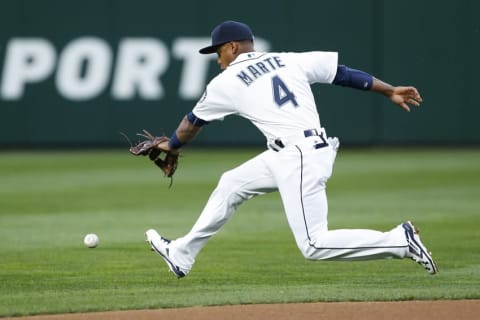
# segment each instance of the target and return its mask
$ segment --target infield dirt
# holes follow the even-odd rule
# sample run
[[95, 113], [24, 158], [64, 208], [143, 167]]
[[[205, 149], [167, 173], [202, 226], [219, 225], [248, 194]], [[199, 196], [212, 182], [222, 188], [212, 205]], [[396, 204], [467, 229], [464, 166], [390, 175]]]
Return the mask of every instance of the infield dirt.
[[404, 319], [412, 320], [429, 319], [442, 320], [447, 319], [464, 320], [477, 319], [480, 312], [480, 300], [461, 300], [449, 301], [441, 300], [439, 301], [413, 301], [391, 302], [344, 302], [289, 304], [263, 304], [247, 305], [200, 307], [194, 307], [174, 309], [139, 310], [52, 315], [45, 315], [16, 318], [6, 318], [4, 319], [39, 320], [83, 320], [87, 319], [100, 320], [128, 320], [132, 319], [141, 320], [165, 319], [174, 320], [215, 320], [219, 319], [244, 320], [275, 320], [298, 319], [306, 320], [315, 319], [332, 319], [341, 320], [345, 319], [366, 320], [387, 319], [391, 320]]

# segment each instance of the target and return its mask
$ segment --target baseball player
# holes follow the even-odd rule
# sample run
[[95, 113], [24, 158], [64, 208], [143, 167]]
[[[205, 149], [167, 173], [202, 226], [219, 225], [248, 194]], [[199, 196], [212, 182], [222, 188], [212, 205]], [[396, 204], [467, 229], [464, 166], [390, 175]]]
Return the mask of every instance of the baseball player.
[[194, 138], [207, 123], [216, 120], [221, 120], [230, 115], [236, 115], [251, 121], [266, 138], [267, 150], [235, 168], [223, 174], [195, 224], [187, 234], [175, 240], [168, 240], [152, 228], [146, 232], [147, 242], [164, 260], [172, 272], [178, 277], [184, 277], [191, 271], [196, 257], [207, 242], [231, 217], [241, 203], [256, 196], [279, 190], [290, 228], [300, 251], [307, 260], [362, 260], [388, 258], [410, 258], [420, 264], [431, 274], [437, 273], [437, 267], [426, 247], [421, 242], [417, 231], [410, 221], [402, 223], [387, 232], [361, 229], [328, 230], [326, 184], [331, 174], [339, 143], [337, 138], [329, 138], [321, 124], [310, 85], [314, 83], [331, 84], [381, 93], [406, 111], [410, 111], [410, 106], [419, 106], [422, 99], [417, 89], [411, 86], [392, 86], [364, 72], [338, 64], [338, 53], [320, 51], [296, 53], [272, 52], [255, 52], [254, 47], [254, 37], [251, 30], [246, 24], [234, 21], [225, 21], [216, 26], [211, 33], [211, 45], [200, 50], [201, 54], [217, 53], [217, 61], [223, 71], [208, 84], [204, 93], [191, 112], [184, 117], [171, 137], [154, 147], [177, 155], [180, 148]]

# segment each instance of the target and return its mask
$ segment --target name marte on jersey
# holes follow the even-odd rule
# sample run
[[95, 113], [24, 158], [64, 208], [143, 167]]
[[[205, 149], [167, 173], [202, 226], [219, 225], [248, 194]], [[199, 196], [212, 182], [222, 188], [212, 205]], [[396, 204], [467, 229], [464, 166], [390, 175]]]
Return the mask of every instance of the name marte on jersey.
[[241, 80], [248, 86], [261, 76], [279, 68], [285, 67], [279, 56], [275, 56], [271, 57], [268, 57], [258, 62], [249, 65], [236, 75]]

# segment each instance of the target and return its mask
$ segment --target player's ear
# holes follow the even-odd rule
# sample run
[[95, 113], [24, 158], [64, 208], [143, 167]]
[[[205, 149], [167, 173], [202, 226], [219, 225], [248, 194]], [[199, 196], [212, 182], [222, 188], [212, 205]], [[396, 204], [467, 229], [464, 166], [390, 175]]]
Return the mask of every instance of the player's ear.
[[241, 53], [240, 50], [241, 50], [241, 46], [240, 42], [234, 41], [230, 42], [230, 43], [232, 47], [232, 53], [235, 55], [237, 55]]

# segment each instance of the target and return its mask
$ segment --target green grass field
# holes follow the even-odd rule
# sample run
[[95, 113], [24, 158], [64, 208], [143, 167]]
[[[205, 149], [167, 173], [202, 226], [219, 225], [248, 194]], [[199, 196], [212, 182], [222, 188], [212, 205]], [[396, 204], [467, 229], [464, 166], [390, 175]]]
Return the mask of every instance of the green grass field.
[[[368, 228], [387, 230], [410, 218], [422, 229], [422, 240], [433, 252], [440, 269], [439, 275], [431, 276], [411, 260], [389, 260], [362, 262], [313, 262], [304, 260], [294, 243], [277, 193], [256, 198], [242, 205], [228, 224], [208, 244], [200, 254], [190, 275], [182, 280], [174, 278], [160, 258], [148, 250], [143, 233], [152, 226], [168, 237], [176, 238], [190, 229], [222, 172], [237, 165], [255, 154], [260, 150], [199, 150], [186, 148], [172, 188], [168, 190], [168, 182], [148, 160], [131, 156], [126, 151], [52, 152], [1, 152], [0, 160], [0, 316], [109, 310], [254, 303], [434, 299], [480, 299], [480, 150], [418, 150], [343, 150], [339, 153], [333, 177], [329, 183], [330, 228]], [[100, 246], [95, 249], [84, 248], [82, 241], [84, 234], [93, 232], [100, 236]]]

